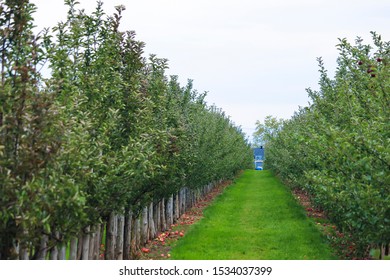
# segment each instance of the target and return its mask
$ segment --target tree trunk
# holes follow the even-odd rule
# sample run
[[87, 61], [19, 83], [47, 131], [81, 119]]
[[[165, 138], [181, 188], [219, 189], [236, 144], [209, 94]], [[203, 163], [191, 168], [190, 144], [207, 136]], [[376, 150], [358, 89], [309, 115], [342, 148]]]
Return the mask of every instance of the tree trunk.
[[156, 231], [156, 235], [160, 230], [161, 226], [160, 211], [160, 202], [158, 202], [154, 204], [154, 208], [153, 212], [154, 218], [154, 222]]
[[[53, 260], [58, 260], [58, 245], [55, 245], [52, 249], [51, 247], [50, 254], [50, 259]], [[54, 233], [56, 240], [54, 243], [56, 244], [58, 239], [60, 238], [60, 233], [57, 231]]]
[[133, 215], [131, 216], [132, 220], [131, 222], [132, 226], [131, 243], [131, 259], [136, 259], [137, 257], [138, 245], [137, 241], [138, 227], [138, 218], [137, 218]]
[[187, 197], [186, 195], [187, 202], [186, 209], [187, 210], [191, 207], [192, 199], [192, 193], [190, 189], [187, 189], [187, 195], [186, 193]]
[[139, 217], [137, 218], [136, 227], [136, 242], [137, 250], [139, 250], [141, 246], [142, 241], [141, 240], [141, 228], [142, 230], [141, 221], [141, 217]]
[[58, 260], [58, 250], [57, 246], [55, 246], [51, 248], [50, 253], [50, 260]]
[[27, 248], [23, 248], [20, 250], [19, 259], [22, 260], [29, 260], [29, 253]]
[[182, 188], [180, 191], [180, 216], [184, 214], [186, 210], [186, 206], [185, 208], [186, 202], [186, 197], [185, 197], [186, 195], [185, 188]]
[[82, 251], [83, 245], [83, 235], [81, 232], [78, 237], [77, 252], [77, 258], [75, 259], [80, 260], [81, 260]]
[[193, 205], [191, 206], [193, 206], [197, 203], [199, 194], [199, 192], [200, 191], [196, 190], [191, 191], [193, 192]]
[[154, 220], [153, 206], [153, 202], [151, 202], [149, 206], [148, 220], [149, 228], [149, 239], [147, 240], [150, 240], [156, 237], [156, 230]]
[[166, 223], [165, 206], [165, 199], [163, 198], [160, 203], [160, 214], [161, 224], [160, 231], [163, 232], [165, 231], [167, 227]]
[[106, 243], [106, 238], [107, 224], [108, 223], [104, 222], [101, 224], [100, 231], [100, 238], [99, 243], [101, 243], [99, 247], [99, 254], [98, 258], [101, 259], [105, 259], [106, 246], [105, 241]]
[[84, 260], [88, 260], [89, 256], [89, 252], [90, 238], [90, 226], [88, 226], [89, 227], [86, 227], [84, 235], [83, 233], [82, 244], [82, 250], [81, 259]]
[[29, 252], [28, 243], [27, 245], [24, 241], [21, 245], [20, 243], [20, 247], [19, 258], [21, 260], [29, 260]]
[[94, 226], [94, 231], [95, 235], [93, 241], [93, 248], [91, 256], [91, 260], [97, 260], [99, 259], [101, 240], [101, 224], [99, 224]]
[[59, 244], [58, 256], [58, 260], [66, 260], [66, 244], [61, 244], [60, 246]]
[[125, 218], [124, 233], [124, 250], [123, 259], [127, 260], [131, 259], [131, 247], [132, 227], [132, 211], [127, 211], [126, 214]]
[[143, 209], [142, 214], [142, 220], [141, 227], [142, 225], [141, 234], [141, 244], [139, 244], [143, 246], [147, 241], [149, 237], [148, 236], [148, 208], [146, 205]]
[[379, 258], [380, 260], [384, 260], [385, 254], [385, 244], [380, 244], [380, 253]]
[[117, 216], [113, 213], [111, 213], [107, 224], [106, 241], [106, 250], [105, 259], [108, 260], [114, 260], [115, 258], [115, 253], [117, 225]]
[[172, 195], [168, 198], [166, 208], [166, 218], [167, 228], [169, 228], [173, 223], [173, 197]]
[[93, 260], [94, 255], [95, 251], [95, 246], [97, 234], [96, 231], [96, 225], [95, 225], [91, 227], [91, 232], [89, 242], [89, 251], [88, 260]]
[[175, 224], [180, 217], [180, 213], [179, 200], [179, 193], [176, 193], [174, 197], [174, 222]]
[[37, 259], [40, 260], [44, 260], [46, 259], [47, 251], [47, 247], [48, 237], [45, 235], [43, 235], [41, 239], [40, 246], [38, 250]]
[[124, 240], [124, 231], [125, 219], [124, 215], [118, 215], [117, 237], [116, 241], [115, 258], [117, 260], [123, 260], [123, 256]]
[[190, 207], [191, 201], [191, 197], [190, 192], [188, 188], [185, 188], [186, 203], [185, 207], [185, 211], [187, 211]]
[[77, 237], [76, 239], [75, 237], [71, 239], [70, 244], [70, 254], [69, 259], [72, 260], [76, 260], [77, 258]]

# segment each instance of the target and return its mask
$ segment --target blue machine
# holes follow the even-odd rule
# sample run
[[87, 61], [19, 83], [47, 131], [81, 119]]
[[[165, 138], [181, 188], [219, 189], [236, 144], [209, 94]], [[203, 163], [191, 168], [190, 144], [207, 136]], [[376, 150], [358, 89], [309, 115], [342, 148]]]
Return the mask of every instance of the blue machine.
[[255, 148], [253, 149], [254, 155], [254, 160], [255, 170], [263, 170], [263, 164], [265, 157], [264, 150], [262, 146], [259, 148]]

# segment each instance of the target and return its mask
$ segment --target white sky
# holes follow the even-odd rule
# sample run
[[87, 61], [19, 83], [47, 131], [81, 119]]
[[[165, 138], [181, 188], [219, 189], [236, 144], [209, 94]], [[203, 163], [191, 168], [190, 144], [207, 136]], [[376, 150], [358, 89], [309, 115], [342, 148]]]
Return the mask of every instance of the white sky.
[[[146, 42], [145, 55], [155, 54], [159, 57], [168, 59], [170, 68], [167, 74], [177, 75], [184, 86], [188, 78], [194, 80], [194, 88], [201, 92], [208, 91], [207, 102], [223, 109], [235, 124], [241, 126], [249, 137], [255, 129], [255, 120], [263, 120], [268, 114], [281, 118], [288, 118], [301, 106], [307, 106], [308, 99], [305, 88], [311, 87], [316, 90], [319, 77], [316, 57], [322, 57], [329, 72], [333, 73], [336, 67], [338, 38], [347, 38], [352, 42], [359, 36], [365, 39], [365, 43], [371, 43], [369, 31], [376, 31], [386, 41], [390, 41], [390, 0], [384, 0], [221, 0], [103, 0], [106, 13], [112, 14], [116, 5], [123, 4], [126, 8], [123, 14], [121, 30], [136, 30], [138, 40]], [[65, 20], [67, 11], [62, 0], [30, 0], [39, 7], [35, 17], [38, 28], [54, 26], [59, 20]], [[78, 0], [88, 13], [96, 7], [96, 0]]]

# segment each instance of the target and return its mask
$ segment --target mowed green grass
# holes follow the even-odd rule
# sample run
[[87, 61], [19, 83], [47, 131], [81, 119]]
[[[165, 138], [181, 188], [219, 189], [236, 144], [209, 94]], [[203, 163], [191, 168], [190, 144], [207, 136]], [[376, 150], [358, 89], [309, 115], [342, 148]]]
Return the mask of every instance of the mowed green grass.
[[172, 259], [183, 260], [275, 260], [334, 259], [329, 246], [313, 222], [306, 216], [303, 208], [295, 200], [287, 188], [282, 184], [268, 171], [247, 170], [215, 200], [213, 204], [205, 210], [205, 216], [201, 221], [193, 226], [171, 251]]

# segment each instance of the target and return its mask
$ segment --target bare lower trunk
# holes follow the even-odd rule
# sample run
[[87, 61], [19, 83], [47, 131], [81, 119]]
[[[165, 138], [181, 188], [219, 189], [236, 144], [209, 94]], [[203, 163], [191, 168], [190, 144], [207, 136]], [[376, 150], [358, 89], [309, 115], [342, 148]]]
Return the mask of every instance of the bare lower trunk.
[[94, 239], [94, 248], [93, 252], [92, 257], [91, 259], [96, 260], [100, 259], [99, 258], [101, 242], [102, 237], [101, 234], [101, 224], [99, 224], [95, 226], [95, 233], [96, 235]]
[[125, 219], [124, 215], [119, 215], [118, 217], [117, 236], [116, 240], [115, 257], [116, 260], [123, 260], [124, 254], [123, 250], [124, 246], [124, 231]]
[[132, 212], [130, 211], [129, 210], [126, 214], [125, 218], [124, 233], [124, 250], [123, 259], [127, 260], [130, 259], [131, 259], [131, 247], [132, 227]]
[[77, 238], [72, 238], [70, 242], [70, 252], [69, 259], [72, 260], [76, 260], [77, 258]]
[[191, 207], [195, 205], [197, 201], [198, 195], [198, 191], [196, 190], [192, 190], [192, 205]]
[[154, 211], [153, 203], [152, 201], [149, 206], [148, 220], [149, 228], [149, 238], [150, 240], [156, 237], [157, 234], [155, 225], [154, 220], [154, 216], [153, 209]]
[[[99, 259], [105, 259], [106, 246], [105, 245], [106, 239], [107, 223], [105, 222], [101, 224], [100, 231], [100, 241], [99, 241], [101, 244], [99, 248]], [[103, 244], [104, 242], [104, 246]]]
[[141, 244], [139, 244], [143, 246], [146, 243], [149, 238], [148, 233], [148, 207], [145, 206], [143, 209], [142, 214], [142, 218], [141, 216], [142, 221], [141, 226], [142, 227], [141, 232]]
[[29, 254], [28, 249], [24, 248], [23, 247], [20, 251], [19, 259], [22, 260], [29, 260]]
[[58, 260], [58, 250], [57, 246], [54, 246], [50, 251], [50, 260]]
[[58, 255], [58, 259], [61, 260], [65, 260], [66, 258], [66, 244], [63, 244], [59, 245]]
[[185, 188], [182, 188], [180, 191], [180, 216], [185, 213], [186, 207], [186, 193]]
[[161, 225], [160, 230], [161, 232], [165, 231], [167, 227], [166, 223], [165, 206], [165, 199], [162, 199], [160, 203], [160, 213]]
[[177, 221], [180, 217], [179, 199], [179, 195], [177, 192], [174, 197], [174, 223], [178, 222]]
[[173, 223], [173, 196], [171, 196], [167, 199], [166, 212], [166, 218], [167, 228], [169, 228]]
[[385, 244], [380, 244], [379, 249], [380, 247], [380, 251], [379, 258], [380, 260], [384, 260], [385, 254]]
[[83, 245], [83, 235], [81, 232], [78, 237], [78, 241], [77, 254], [77, 260], [81, 260], [82, 251]]
[[89, 242], [89, 249], [88, 260], [92, 260], [94, 255], [95, 249], [95, 240], [97, 235], [96, 232], [96, 226], [92, 226], [91, 229], [90, 237]]
[[140, 220], [134, 216], [132, 218], [132, 227], [131, 246], [131, 257], [132, 259], [136, 259], [138, 258], [138, 254], [137, 253], [139, 249], [139, 244], [140, 226]]
[[[55, 247], [51, 248], [50, 253], [50, 259], [53, 260], [58, 260], [58, 248], [57, 246], [53, 246]], [[60, 234], [58, 231], [54, 233], [54, 234], [57, 240], [60, 236]]]
[[186, 206], [185, 210], [186, 208], [186, 210], [190, 208], [191, 206], [191, 193], [190, 189], [186, 188], [186, 203], [187, 201]]
[[24, 243], [23, 242], [20, 246], [19, 259], [22, 260], [29, 260], [29, 251], [28, 244]]
[[137, 239], [136, 237], [137, 227], [136, 220], [135, 216], [130, 217], [132, 218], [131, 225], [132, 223], [131, 238], [131, 243], [130, 250], [131, 248], [130, 255], [130, 259], [135, 259], [136, 257], [136, 243]]
[[154, 209], [153, 213], [154, 217], [154, 221], [156, 232], [156, 233], [160, 231], [161, 226], [160, 211], [160, 204], [159, 202], [154, 204]]
[[89, 256], [89, 252], [90, 230], [90, 226], [89, 226], [85, 229], [85, 233], [83, 234], [82, 243], [82, 250], [81, 259], [84, 260], [88, 260]]
[[137, 218], [136, 227], [136, 243], [137, 249], [139, 249], [141, 245], [142, 241], [141, 240], [141, 228], [142, 230], [141, 221], [141, 217], [139, 217]]
[[42, 236], [39, 249], [38, 250], [37, 259], [40, 260], [44, 260], [46, 259], [47, 251], [47, 246], [48, 238], [45, 234], [44, 236]]
[[106, 243], [106, 250], [105, 259], [108, 260], [114, 260], [115, 258], [115, 253], [117, 226], [117, 216], [113, 213], [111, 213], [107, 224]]

